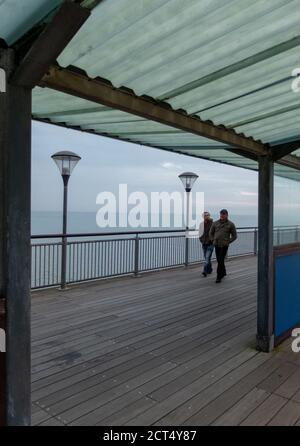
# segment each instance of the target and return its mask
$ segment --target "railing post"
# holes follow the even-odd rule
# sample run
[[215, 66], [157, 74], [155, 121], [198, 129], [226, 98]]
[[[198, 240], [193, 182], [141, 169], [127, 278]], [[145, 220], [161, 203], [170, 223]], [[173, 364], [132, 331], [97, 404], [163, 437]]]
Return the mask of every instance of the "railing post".
[[189, 243], [188, 230], [186, 231], [185, 240], [185, 266], [187, 267], [189, 263]]
[[134, 276], [137, 277], [139, 273], [139, 237], [138, 232], [135, 237], [135, 251], [134, 268]]
[[65, 289], [66, 287], [66, 275], [67, 257], [67, 237], [62, 237], [62, 247], [61, 266], [61, 289]]
[[255, 226], [254, 231], [254, 249], [253, 251], [254, 255], [257, 255], [257, 239], [258, 241], [257, 236], [257, 229]]
[[280, 230], [278, 227], [277, 232], [277, 245], [280, 245]]

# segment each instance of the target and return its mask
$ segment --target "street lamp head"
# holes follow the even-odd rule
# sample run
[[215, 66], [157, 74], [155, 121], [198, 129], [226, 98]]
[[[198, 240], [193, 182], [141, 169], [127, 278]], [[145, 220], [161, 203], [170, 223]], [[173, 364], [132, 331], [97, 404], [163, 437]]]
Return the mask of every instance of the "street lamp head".
[[63, 177], [70, 177], [71, 174], [76, 165], [81, 158], [81, 157], [74, 153], [69, 151], [60, 151], [51, 156], [51, 157], [54, 161], [58, 167], [60, 172]]
[[181, 174], [180, 173], [179, 177], [182, 182], [186, 192], [190, 192], [194, 184], [198, 177], [198, 175], [192, 172], [185, 172]]

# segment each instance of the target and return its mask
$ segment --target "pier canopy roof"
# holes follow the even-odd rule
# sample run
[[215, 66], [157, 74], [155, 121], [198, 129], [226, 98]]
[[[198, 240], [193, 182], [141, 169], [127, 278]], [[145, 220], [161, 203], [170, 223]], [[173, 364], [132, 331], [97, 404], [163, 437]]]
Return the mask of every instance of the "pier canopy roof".
[[[150, 146], [251, 169], [257, 169], [257, 156], [268, 155], [275, 161], [275, 174], [300, 181], [300, 94], [297, 90], [296, 69], [299, 65], [300, 35], [299, 27], [300, 9], [299, 0], [225, 0], [86, 0], [76, 3], [92, 10], [91, 15], [33, 91], [33, 117], [40, 120]], [[26, 0], [26, 9], [21, 1], [8, 0], [0, 5], [0, 36], [9, 46], [22, 47], [27, 38], [39, 29], [41, 23], [51, 21], [62, 0]]]

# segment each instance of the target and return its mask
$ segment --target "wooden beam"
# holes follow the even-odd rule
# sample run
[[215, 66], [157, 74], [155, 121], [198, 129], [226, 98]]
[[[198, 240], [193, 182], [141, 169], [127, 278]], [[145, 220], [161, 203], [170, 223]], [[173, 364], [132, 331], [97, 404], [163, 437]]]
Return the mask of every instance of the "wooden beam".
[[298, 170], [300, 170], [300, 158], [294, 155], [288, 155], [276, 161], [277, 164], [279, 164]]
[[91, 13], [89, 9], [81, 7], [80, 5], [72, 2], [64, 2], [51, 22], [45, 28], [33, 44], [19, 65], [14, 74], [12, 80], [14, 84], [28, 88], [32, 88], [37, 85], [49, 67], [51, 63], [54, 63], [59, 55], [89, 17]]
[[300, 140], [295, 140], [297, 141], [293, 141], [282, 144], [271, 146], [272, 153], [272, 157], [273, 161], [277, 161], [284, 157], [284, 156], [288, 155], [299, 148], [300, 148]]
[[233, 147], [243, 150], [248, 153], [258, 155], [265, 155], [269, 153], [269, 148], [262, 143], [246, 136], [242, 134], [237, 134], [234, 130], [228, 129], [223, 126], [217, 126], [208, 121], [203, 121], [197, 116], [191, 116], [182, 110], [173, 110], [169, 104], [163, 102], [159, 102], [149, 97], [141, 96], [137, 96], [133, 91], [126, 88], [114, 88], [110, 82], [99, 78], [93, 79], [89, 78], [86, 74], [80, 70], [72, 68], [65, 69], [52, 65], [41, 81], [39, 86], [46, 87], [72, 95], [116, 109], [120, 110], [188, 132], [194, 134], [227, 144]]

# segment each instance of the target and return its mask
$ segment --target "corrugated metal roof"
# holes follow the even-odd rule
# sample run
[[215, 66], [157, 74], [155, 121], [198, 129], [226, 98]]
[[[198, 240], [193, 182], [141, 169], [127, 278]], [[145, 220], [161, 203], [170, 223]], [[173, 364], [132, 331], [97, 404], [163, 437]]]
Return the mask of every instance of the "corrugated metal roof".
[[44, 19], [61, 4], [63, 0], [2, 0], [0, 3], [0, 38], [4, 39], [9, 46], [13, 44], [28, 31]]
[[[300, 107], [300, 94], [291, 91], [292, 71], [299, 63], [300, 34], [299, 30], [300, 10], [299, 0], [182, 0], [103, 0], [93, 10], [91, 16], [57, 60], [62, 67], [73, 65], [85, 71], [91, 78], [99, 76], [109, 79], [115, 87], [125, 86], [131, 88], [139, 95], [146, 95], [168, 102], [176, 109], [180, 108], [218, 124], [222, 124], [238, 132], [270, 144], [300, 138], [300, 116], [297, 112]], [[248, 168], [257, 169], [257, 163], [226, 150], [225, 145], [154, 122], [47, 89], [35, 88], [33, 96], [33, 113], [36, 118], [100, 133], [142, 144], [146, 144]], [[0, 13], [0, 28], [4, 38], [13, 43], [22, 28], [23, 33], [44, 16], [60, 2], [43, 0], [28, 0], [26, 14], [22, 9], [20, 1], [8, 0], [0, 5], [0, 12], [7, 13], [14, 3], [18, 5], [16, 18], [7, 20]], [[275, 170], [278, 174], [300, 180], [300, 173], [290, 168], [278, 165]], [[6, 27], [1, 27], [5, 20]]]

